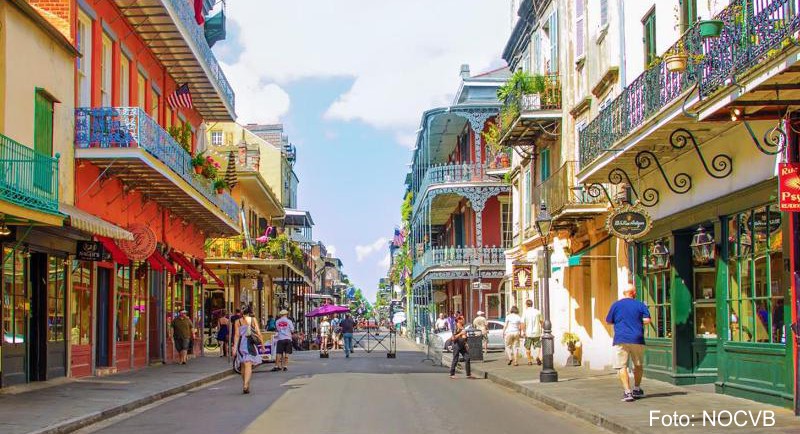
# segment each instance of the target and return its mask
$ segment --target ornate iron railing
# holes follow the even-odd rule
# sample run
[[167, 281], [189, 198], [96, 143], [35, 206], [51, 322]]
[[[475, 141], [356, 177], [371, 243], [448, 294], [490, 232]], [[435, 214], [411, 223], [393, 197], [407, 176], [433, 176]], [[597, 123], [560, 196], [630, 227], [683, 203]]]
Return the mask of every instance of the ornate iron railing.
[[[237, 258], [250, 259], [269, 259], [286, 260], [303, 271], [309, 278], [312, 274], [307, 262], [307, 256], [304, 254], [301, 260], [299, 257], [292, 257], [289, 253], [290, 249], [286, 248], [282, 248], [277, 254], [269, 251], [267, 243], [261, 243], [252, 238], [248, 241], [246, 237], [242, 235], [237, 236], [208, 239], [205, 244], [205, 250], [206, 254], [209, 259], [233, 259]], [[297, 245], [295, 241], [289, 240], [287, 242]]]
[[233, 221], [238, 221], [239, 208], [234, 199], [227, 193], [217, 194], [211, 181], [195, 173], [191, 164], [191, 155], [172, 138], [161, 126], [138, 107], [102, 107], [98, 108], [79, 108], [75, 110], [75, 148], [122, 148], [137, 147], [144, 150], [165, 164], [206, 198], [218, 207]]
[[[604, 195], [592, 196], [586, 188], [575, 183], [578, 161], [568, 161], [563, 165], [547, 179], [535, 187], [532, 215], [536, 216], [542, 199], [546, 203], [549, 213], [553, 216], [557, 216], [562, 213], [570, 206], [599, 205], [609, 202]], [[604, 185], [611, 198], [616, 192], [615, 185]]]
[[420, 256], [414, 264], [412, 272], [414, 279], [428, 269], [434, 267], [459, 267], [475, 265], [478, 266], [503, 266], [505, 262], [504, 248], [490, 247], [460, 247], [451, 246], [447, 247], [430, 247]]
[[49, 213], [57, 214], [59, 207], [58, 200], [59, 154], [54, 157], [40, 153], [5, 136], [0, 134], [0, 198], [26, 208]]
[[164, 0], [171, 5], [180, 18], [182, 27], [187, 31], [191, 38], [193, 44], [197, 49], [200, 60], [205, 62], [211, 74], [211, 77], [216, 83], [232, 110], [235, 108], [235, 94], [217, 60], [207, 43], [203, 28], [196, 23], [193, 8], [188, 0]]
[[486, 173], [486, 165], [474, 163], [464, 163], [462, 164], [448, 164], [431, 166], [426, 170], [419, 188], [415, 197], [415, 208], [423, 196], [425, 191], [433, 185], [440, 184], [448, 184], [489, 181], [489, 178]]
[[684, 72], [670, 72], [661, 58], [629, 85], [584, 129], [579, 134], [580, 168], [584, 168], [612, 148], [615, 143], [625, 137], [691, 88], [697, 85], [701, 97], [706, 97], [752, 69], [760, 63], [781, 51], [784, 47], [794, 43], [792, 37], [800, 28], [800, 19], [797, 0], [751, 0], [744, 2], [735, 2], [727, 7], [714, 18], [724, 21], [721, 37], [701, 39], [698, 24], [692, 25], [665, 54], [682, 53], [687, 54], [687, 65]]
[[526, 94], [512, 94], [505, 100], [500, 112], [500, 123], [502, 127], [502, 136], [505, 136], [515, 121], [523, 115], [538, 111], [557, 110], [561, 110], [562, 94], [560, 76], [553, 74], [541, 76], [534, 76], [532, 80], [541, 80], [542, 91], [538, 93]]

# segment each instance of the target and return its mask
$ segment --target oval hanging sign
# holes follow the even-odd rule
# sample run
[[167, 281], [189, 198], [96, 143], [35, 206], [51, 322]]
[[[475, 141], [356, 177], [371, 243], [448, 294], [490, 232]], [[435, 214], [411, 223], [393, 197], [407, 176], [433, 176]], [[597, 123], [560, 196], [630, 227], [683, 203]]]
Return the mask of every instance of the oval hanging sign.
[[612, 211], [607, 220], [607, 230], [613, 235], [629, 242], [640, 238], [649, 232], [652, 226], [652, 220], [650, 216], [642, 207], [634, 205], [625, 205]]
[[126, 240], [120, 240], [118, 244], [120, 248], [131, 260], [138, 261], [142, 261], [148, 258], [155, 251], [157, 241], [155, 233], [145, 224], [136, 223], [128, 226], [127, 230], [133, 234], [134, 240], [130, 241]]

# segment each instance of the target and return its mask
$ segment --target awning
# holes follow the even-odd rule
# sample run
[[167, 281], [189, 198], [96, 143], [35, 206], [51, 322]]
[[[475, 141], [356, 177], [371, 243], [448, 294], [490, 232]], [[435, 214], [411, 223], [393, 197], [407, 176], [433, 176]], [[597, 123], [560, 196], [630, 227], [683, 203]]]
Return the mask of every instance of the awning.
[[202, 273], [198, 271], [184, 255], [172, 249], [169, 254], [170, 258], [176, 262], [189, 274], [190, 278], [198, 282], [203, 283], [207, 283], [207, 280], [203, 277]]
[[112, 239], [104, 236], [96, 235], [94, 236], [102, 243], [104, 247], [111, 255], [114, 261], [115, 262], [121, 265], [130, 265], [130, 260], [122, 250], [116, 244]]
[[579, 266], [581, 262], [582, 257], [587, 253], [593, 249], [604, 243], [612, 237], [610, 234], [594, 244], [591, 245], [569, 256], [568, 261], [568, 267], [573, 266]]
[[148, 261], [152, 260], [158, 263], [161, 267], [161, 269], [165, 270], [173, 275], [177, 274], [176, 268], [165, 258], [156, 250], [148, 259]]
[[59, 211], [68, 216], [68, 225], [86, 232], [108, 238], [123, 240], [133, 241], [134, 237], [132, 233], [122, 228], [69, 204], [59, 203]]
[[201, 266], [204, 271], [217, 283], [217, 285], [224, 288], [225, 286], [224, 282], [204, 263], [206, 262], [201, 261]]

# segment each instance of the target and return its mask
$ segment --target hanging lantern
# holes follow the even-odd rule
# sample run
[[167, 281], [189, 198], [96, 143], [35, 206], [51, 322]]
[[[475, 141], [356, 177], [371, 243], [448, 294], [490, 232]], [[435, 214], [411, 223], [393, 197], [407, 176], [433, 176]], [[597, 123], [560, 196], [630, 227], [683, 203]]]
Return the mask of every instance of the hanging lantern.
[[707, 264], [713, 261], [715, 256], [715, 248], [713, 236], [712, 236], [706, 232], [704, 226], [699, 226], [693, 237], [692, 242], [690, 245], [692, 252], [692, 256], [696, 264]]
[[654, 243], [650, 252], [651, 260], [651, 264], [652, 268], [657, 269], [664, 269], [669, 267], [669, 258], [670, 252], [661, 240], [659, 240]]

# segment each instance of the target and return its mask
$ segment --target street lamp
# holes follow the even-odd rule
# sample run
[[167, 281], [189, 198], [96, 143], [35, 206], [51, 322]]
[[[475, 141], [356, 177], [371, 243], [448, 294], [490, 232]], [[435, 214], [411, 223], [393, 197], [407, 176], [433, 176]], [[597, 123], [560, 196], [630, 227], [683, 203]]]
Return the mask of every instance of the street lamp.
[[553, 357], [554, 355], [554, 339], [551, 328], [550, 311], [549, 282], [551, 271], [550, 259], [549, 236], [552, 225], [552, 218], [548, 212], [546, 204], [542, 202], [535, 221], [537, 230], [539, 234], [543, 239], [544, 253], [543, 251], [544, 265], [543, 316], [544, 316], [542, 342], [543, 368], [540, 373], [540, 383], [558, 382], [558, 374], [554, 367]]

